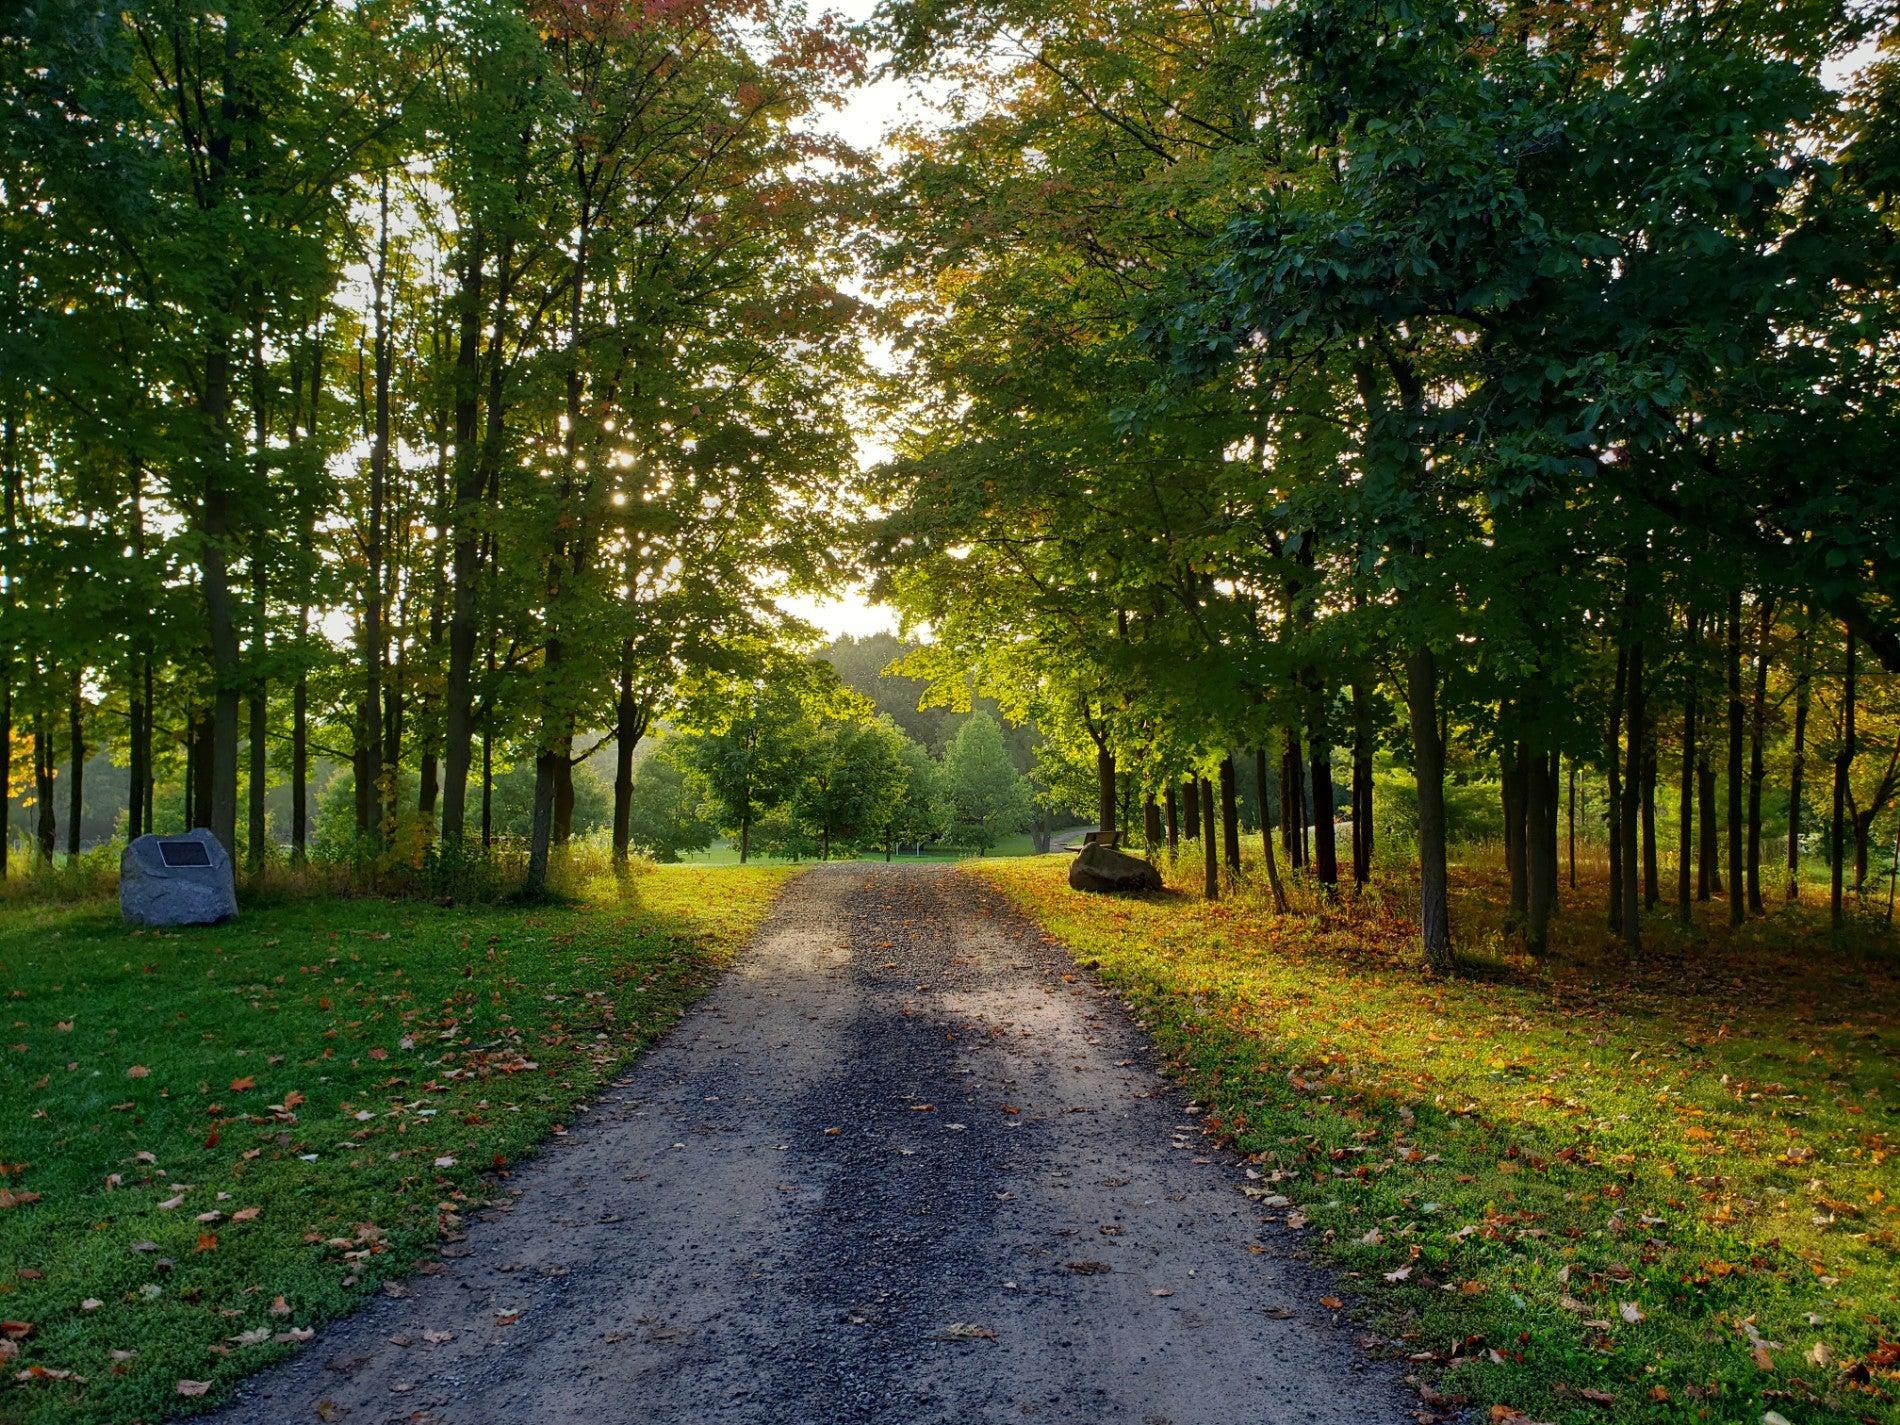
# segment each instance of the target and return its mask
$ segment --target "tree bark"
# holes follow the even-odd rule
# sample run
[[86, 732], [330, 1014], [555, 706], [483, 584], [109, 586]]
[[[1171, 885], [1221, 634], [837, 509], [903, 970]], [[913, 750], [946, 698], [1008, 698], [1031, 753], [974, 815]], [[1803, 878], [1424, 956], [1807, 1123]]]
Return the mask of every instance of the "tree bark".
[[1685, 928], [1692, 924], [1692, 863], [1695, 847], [1694, 827], [1697, 726], [1697, 692], [1693, 650], [1694, 620], [1690, 619], [1691, 660], [1686, 670], [1678, 805], [1679, 817], [1679, 861], [1677, 875], [1678, 919]]
[[1730, 593], [1728, 606], [1726, 662], [1727, 667], [1729, 740], [1727, 766], [1728, 862], [1731, 926], [1739, 926], [1745, 918], [1744, 890], [1743, 757], [1745, 707], [1742, 696], [1741, 673], [1741, 592], [1738, 588]]
[[36, 707], [34, 714], [35, 782], [37, 823], [36, 843], [42, 863], [51, 864], [57, 852], [57, 831], [55, 805], [55, 750], [44, 710]]
[[1844, 874], [1844, 826], [1850, 774], [1856, 751], [1856, 638], [1850, 630], [1847, 635], [1843, 698], [1843, 731], [1834, 762], [1833, 807], [1830, 855], [1830, 910], [1832, 928], [1838, 932], [1844, 924], [1843, 886]]
[[1499, 753], [1504, 855], [1509, 883], [1508, 925], [1515, 929], [1522, 926], [1528, 913], [1528, 889], [1526, 845], [1526, 791], [1524, 771], [1529, 759], [1528, 744], [1511, 742], [1507, 735], [1503, 737]]
[[1097, 738], [1098, 826], [1101, 840], [1110, 840], [1117, 827], [1117, 794], [1115, 757], [1104, 740]]
[[1179, 836], [1177, 793], [1174, 783], [1171, 779], [1166, 786], [1164, 803], [1167, 847], [1171, 855], [1178, 852]]
[[84, 704], [81, 672], [75, 670], [69, 700], [69, 735], [71, 770], [68, 804], [67, 853], [70, 858], [80, 855], [82, 840], [84, 771], [87, 752], [84, 729]]
[[1230, 884], [1238, 881], [1241, 875], [1241, 853], [1236, 772], [1232, 756], [1223, 756], [1219, 769], [1224, 862]]
[[1151, 794], [1144, 796], [1143, 809], [1144, 839], [1147, 849], [1151, 852], [1159, 847], [1162, 841], [1161, 820], [1160, 810], [1156, 798]]
[[[1605, 749], [1608, 795], [1607, 824], [1607, 843], [1609, 874], [1607, 926], [1611, 931], [1620, 932], [1623, 928], [1623, 881], [1625, 870], [1622, 854], [1622, 808], [1624, 799], [1621, 768], [1622, 748], [1621, 723], [1627, 700], [1629, 661], [1627, 643], [1618, 647], [1614, 689], [1606, 730]], [[1619, 639], [1627, 635], [1627, 614]]]
[[1200, 782], [1200, 797], [1203, 821], [1202, 827], [1204, 883], [1204, 897], [1209, 900], [1219, 900], [1220, 892], [1215, 797], [1213, 785], [1203, 777]]
[[1621, 921], [1626, 950], [1633, 955], [1641, 950], [1641, 905], [1637, 875], [1641, 791], [1644, 755], [1643, 729], [1646, 717], [1644, 682], [1644, 645], [1640, 638], [1633, 638], [1628, 651], [1628, 697], [1625, 775], [1621, 809], [1622, 877]]
[[1750, 735], [1746, 880], [1749, 912], [1758, 915], [1765, 914], [1760, 871], [1762, 820], [1762, 795], [1765, 776], [1764, 747], [1766, 704], [1773, 608], [1771, 601], [1764, 597], [1759, 602], [1759, 619], [1750, 723]]
[[1532, 833], [1526, 837], [1526, 915], [1524, 923], [1525, 948], [1532, 956], [1545, 953], [1554, 898], [1555, 880], [1554, 807], [1556, 788], [1551, 760], [1540, 753], [1531, 757], [1520, 743], [1519, 765], [1524, 777], [1524, 819]]
[[[484, 233], [478, 223], [470, 226], [461, 256], [462, 273], [458, 321], [454, 417], [456, 461], [452, 530], [450, 611], [444, 717], [441, 843], [453, 853], [465, 837], [465, 811], [474, 732], [473, 699], [484, 497], [488, 487], [488, 461], [478, 446], [483, 257]], [[510, 286], [511, 245], [504, 242], [498, 267], [497, 296], [489, 355], [491, 393], [499, 381]], [[484, 763], [488, 761], [488, 730], [483, 725]], [[489, 845], [489, 829], [484, 816], [483, 847]], [[490, 410], [490, 425], [499, 420], [499, 411]]]
[[1444, 791], [1444, 751], [1438, 716], [1438, 679], [1435, 656], [1428, 646], [1418, 645], [1408, 651], [1405, 661], [1407, 707], [1414, 743], [1419, 819], [1420, 932], [1427, 963], [1438, 972], [1449, 972], [1455, 968], [1448, 902], [1448, 869]]
[[1184, 787], [1184, 820], [1183, 831], [1186, 838], [1190, 840], [1197, 839], [1200, 832], [1200, 810], [1198, 785], [1196, 780], [1191, 777], [1186, 780]]
[[1811, 611], [1804, 617], [1800, 631], [1795, 693], [1796, 701], [1792, 745], [1789, 802], [1789, 824], [1786, 861], [1787, 867], [1787, 900], [1792, 903], [1799, 898], [1799, 874], [1807, 726], [1810, 708], [1811, 676], [1811, 637], [1812, 617]]
[[1647, 714], [1642, 743], [1642, 776], [1641, 831], [1643, 871], [1643, 904], [1645, 910], [1653, 910], [1660, 901], [1659, 864], [1656, 830], [1656, 791], [1659, 772], [1654, 719]]
[[[1356, 677], [1350, 687], [1354, 736], [1352, 766], [1352, 875], [1355, 886], [1362, 887], [1369, 883], [1373, 845], [1373, 816], [1372, 793], [1373, 765], [1370, 694], [1363, 680]], [[1262, 804], [1264, 808], [1264, 780], [1262, 786]]]
[[1284, 914], [1287, 909], [1286, 897], [1280, 875], [1274, 842], [1275, 827], [1266, 810], [1266, 782], [1268, 763], [1266, 750], [1262, 747], [1255, 750], [1255, 774], [1260, 793], [1260, 827], [1265, 868], [1276, 913]]

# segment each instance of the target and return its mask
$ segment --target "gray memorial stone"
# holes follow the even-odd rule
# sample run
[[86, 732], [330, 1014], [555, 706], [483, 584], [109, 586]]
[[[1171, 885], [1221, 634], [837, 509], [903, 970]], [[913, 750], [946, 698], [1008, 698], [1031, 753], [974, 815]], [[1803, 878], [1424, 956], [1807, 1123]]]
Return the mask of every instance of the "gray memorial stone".
[[122, 853], [120, 883], [121, 914], [127, 924], [150, 927], [216, 924], [237, 915], [232, 864], [223, 847], [209, 831], [201, 828], [180, 836], [145, 835], [131, 842]]

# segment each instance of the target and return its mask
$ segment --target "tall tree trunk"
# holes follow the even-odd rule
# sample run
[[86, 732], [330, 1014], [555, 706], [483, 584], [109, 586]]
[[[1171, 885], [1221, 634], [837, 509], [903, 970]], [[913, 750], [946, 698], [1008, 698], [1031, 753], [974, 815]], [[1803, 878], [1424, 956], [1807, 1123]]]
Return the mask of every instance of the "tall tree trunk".
[[37, 823], [36, 844], [41, 861], [50, 865], [57, 851], [57, 830], [55, 804], [55, 750], [45, 711], [36, 707], [34, 714], [35, 783]]
[[1525, 947], [1530, 954], [1541, 955], [1546, 951], [1555, 890], [1555, 849], [1553, 816], [1556, 790], [1555, 775], [1551, 759], [1540, 753], [1530, 754], [1526, 744], [1520, 744], [1519, 765], [1524, 781], [1524, 819], [1530, 831], [1525, 840], [1526, 865], [1526, 914], [1524, 924]]
[[1203, 819], [1202, 828], [1204, 883], [1204, 897], [1209, 900], [1217, 900], [1220, 895], [1220, 884], [1218, 858], [1219, 852], [1216, 825], [1215, 791], [1211, 782], [1203, 777], [1200, 782], [1200, 797]]
[[[1166, 844], [1171, 855], [1178, 851], [1179, 841], [1178, 809], [1176, 788], [1171, 778], [1165, 788], [1165, 802]], [[1261, 803], [1264, 808], [1264, 795]]]
[[1275, 828], [1266, 810], [1266, 782], [1268, 765], [1267, 754], [1263, 746], [1255, 750], [1255, 773], [1260, 795], [1260, 827], [1265, 868], [1276, 913], [1285, 914], [1287, 903], [1278, 865], [1274, 842]]
[[254, 876], [262, 870], [266, 853], [267, 710], [264, 662], [267, 650], [265, 572], [261, 553], [254, 549], [252, 554], [253, 594], [251, 656], [252, 669], [248, 702], [247, 869]]
[[215, 744], [216, 732], [215, 717], [199, 709], [189, 731], [194, 741], [192, 814], [190, 820], [190, 829], [209, 829], [209, 821], [213, 813], [213, 794], [216, 771]]
[[[127, 841], [138, 839], [149, 827], [143, 793], [149, 774], [152, 751], [150, 724], [149, 685], [150, 639], [142, 632], [134, 637], [128, 684], [128, 758]], [[130, 469], [130, 486], [134, 566], [141, 576], [144, 572], [146, 552], [142, 462], [133, 459]], [[0, 774], [0, 800], [5, 800], [6, 777]], [[0, 820], [0, 847], [5, 843], [5, 826]], [[4, 850], [0, 850], [0, 874], [4, 873]], [[4, 741], [7, 733], [0, 729], [0, 741]]]
[[84, 771], [87, 753], [84, 728], [84, 703], [81, 671], [74, 672], [69, 699], [69, 734], [71, 769], [68, 804], [67, 855], [77, 858], [82, 848]]
[[1313, 803], [1314, 866], [1318, 882], [1329, 891], [1337, 887], [1338, 876], [1336, 845], [1335, 808], [1333, 798], [1330, 737], [1322, 724], [1316, 724], [1309, 742], [1310, 768]]
[[1418, 645], [1408, 651], [1405, 661], [1407, 705], [1415, 752], [1415, 775], [1418, 791], [1418, 821], [1421, 937], [1427, 961], [1433, 969], [1446, 973], [1456, 968], [1449, 920], [1447, 834], [1444, 795], [1444, 750], [1438, 716], [1438, 679], [1435, 656], [1428, 646]]
[[1283, 753], [1281, 788], [1284, 830], [1288, 840], [1289, 863], [1297, 869], [1308, 864], [1306, 840], [1306, 803], [1300, 739], [1296, 730], [1288, 728]]
[[[1355, 677], [1350, 686], [1354, 738], [1352, 764], [1352, 875], [1355, 886], [1362, 887], [1369, 883], [1373, 848], [1372, 761], [1372, 735], [1370, 694], [1363, 679]], [[1262, 788], [1262, 805], [1264, 809], [1264, 782]]]
[[1223, 756], [1219, 769], [1219, 780], [1224, 861], [1230, 883], [1237, 882], [1241, 875], [1241, 853], [1236, 771], [1231, 755]]
[[1194, 777], [1189, 777], [1184, 784], [1184, 834], [1189, 840], [1198, 839], [1201, 821], [1198, 784]]
[[1795, 692], [1796, 702], [1792, 741], [1787, 852], [1787, 900], [1794, 903], [1798, 898], [1807, 725], [1810, 707], [1811, 675], [1811, 638], [1812, 610], [1805, 612], [1800, 630]]
[[1627, 745], [1621, 813], [1622, 877], [1621, 921], [1626, 950], [1633, 955], [1641, 949], [1641, 906], [1637, 873], [1641, 792], [1644, 756], [1644, 730], [1646, 715], [1644, 680], [1644, 645], [1641, 639], [1633, 636], [1628, 653], [1626, 740]]
[[1726, 667], [1729, 701], [1728, 706], [1729, 738], [1727, 769], [1728, 859], [1730, 909], [1729, 919], [1731, 926], [1739, 926], [1745, 918], [1744, 888], [1743, 761], [1745, 708], [1742, 696], [1741, 671], [1741, 592], [1736, 588], [1729, 595], [1727, 623]]
[[387, 636], [384, 624], [384, 530], [391, 434], [389, 401], [391, 346], [388, 315], [388, 180], [385, 172], [379, 190], [378, 262], [372, 273], [374, 426], [370, 457], [370, 479], [362, 633], [363, 686], [359, 759], [363, 790], [360, 815], [365, 819], [364, 830], [376, 846], [383, 844], [385, 833], [383, 742], [384, 691], [383, 682]]
[[622, 641], [616, 714], [616, 768], [614, 784], [613, 843], [613, 861], [618, 869], [628, 865], [634, 752], [646, 726], [633, 690], [633, 644], [630, 639]]
[[1117, 827], [1117, 789], [1115, 757], [1105, 741], [1097, 738], [1098, 824], [1100, 840], [1111, 841]]
[[1660, 903], [1659, 864], [1656, 829], [1656, 791], [1659, 774], [1655, 718], [1646, 716], [1642, 746], [1642, 776], [1641, 831], [1643, 871], [1643, 902], [1645, 910], [1652, 910]]
[[1161, 815], [1157, 801], [1153, 794], [1149, 793], [1144, 797], [1143, 811], [1144, 838], [1147, 849], [1151, 852], [1157, 849], [1162, 842]]
[[544, 892], [548, 886], [554, 800], [554, 778], [561, 753], [544, 748], [537, 753], [529, 857], [526, 874], [526, 888], [532, 895]]
[[1570, 889], [1575, 890], [1578, 883], [1576, 849], [1577, 845], [1576, 826], [1576, 805], [1578, 774], [1575, 757], [1569, 761], [1567, 799], [1568, 837], [1568, 877]]
[[[476, 223], [469, 228], [462, 248], [457, 353], [454, 375], [456, 464], [450, 564], [451, 600], [448, 639], [448, 667], [445, 681], [441, 842], [452, 852], [459, 849], [465, 834], [467, 788], [474, 734], [473, 700], [484, 498], [488, 485], [488, 461], [478, 447], [483, 255], [483, 229]], [[511, 262], [511, 246], [504, 242], [498, 269], [498, 292], [490, 354], [490, 391], [500, 384]], [[491, 426], [499, 419], [499, 411], [490, 411]], [[482, 845], [490, 844], [485, 827]]]
[[1856, 750], [1856, 639], [1851, 630], [1847, 633], [1843, 701], [1843, 733], [1834, 761], [1833, 807], [1830, 855], [1830, 905], [1832, 926], [1837, 933], [1844, 924], [1843, 888], [1844, 874], [1844, 833], [1850, 773]]
[[[8, 875], [11, 835], [11, 795], [13, 725], [12, 686], [12, 662], [10, 646], [0, 643], [0, 885]], [[0, 635], [0, 641], [11, 635], [10, 623], [7, 632]]]
[[14, 621], [12, 615], [18, 566], [15, 544], [18, 509], [18, 435], [14, 416], [10, 411], [0, 418], [0, 570], [6, 577], [0, 580], [0, 882], [4, 882], [8, 871], [11, 837], [11, 790], [14, 710], [13, 693], [16, 654]]
[[[1624, 801], [1621, 770], [1622, 744], [1621, 724], [1627, 701], [1629, 661], [1627, 644], [1618, 647], [1614, 689], [1606, 728], [1605, 755], [1608, 788], [1607, 837], [1609, 872], [1607, 923], [1609, 930], [1621, 932], [1623, 928], [1623, 881], [1626, 870], [1622, 854], [1622, 807]], [[1628, 636], [1627, 612], [1618, 640]]]
[[1509, 884], [1508, 923], [1512, 928], [1521, 928], [1528, 912], [1528, 890], [1526, 844], [1526, 790], [1523, 769], [1528, 764], [1528, 744], [1511, 742], [1506, 735], [1500, 748], [1500, 793], [1503, 821], [1503, 845]]
[[[1696, 670], [1692, 659], [1686, 671], [1678, 803], [1679, 819], [1678, 837], [1679, 859], [1677, 874], [1678, 919], [1685, 928], [1692, 924], [1692, 861], [1695, 848], [1694, 827], [1694, 803], [1696, 776], [1697, 702]], [[1691, 650], [1693, 646], [1694, 620], [1690, 618]]]
[[1759, 602], [1759, 619], [1750, 725], [1750, 736], [1746, 881], [1749, 911], [1757, 915], [1765, 914], [1760, 872], [1763, 782], [1765, 778], [1764, 747], [1766, 703], [1773, 604], [1764, 596]]

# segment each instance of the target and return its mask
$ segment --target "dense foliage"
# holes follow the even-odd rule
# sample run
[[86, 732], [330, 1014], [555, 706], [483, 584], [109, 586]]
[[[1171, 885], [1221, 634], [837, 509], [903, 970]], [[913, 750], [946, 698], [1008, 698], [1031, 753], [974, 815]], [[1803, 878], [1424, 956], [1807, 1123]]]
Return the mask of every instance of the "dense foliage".
[[898, 61], [959, 95], [941, 132], [912, 134], [886, 181], [876, 257], [909, 357], [881, 535], [888, 593], [937, 635], [923, 671], [978, 670], [979, 686], [1097, 773], [1102, 824], [1128, 823], [1131, 783], [1151, 842], [1202, 829], [1207, 893], [1240, 871], [1234, 788], [1275, 777], [1281, 837], [1261, 847], [1278, 895], [1279, 860], [1327, 887], [1372, 876], [1378, 765], [1402, 765], [1425, 955], [1452, 967], [1446, 851], [1460, 783], [1496, 782], [1518, 933], [1541, 951], [1558, 901], [1561, 807], [1592, 791], [1613, 853], [1608, 915], [1635, 948], [1644, 908], [1728, 891], [1736, 920], [1799, 884], [1802, 857], [1826, 850], [1838, 922], [1871, 887], [1899, 788], [1893, 675], [1900, 670], [1900, 347], [1895, 340], [1894, 9], [1832, 0], [1665, 5], [1363, 0], [1176, 6], [1141, 0], [911, 0], [885, 12]]

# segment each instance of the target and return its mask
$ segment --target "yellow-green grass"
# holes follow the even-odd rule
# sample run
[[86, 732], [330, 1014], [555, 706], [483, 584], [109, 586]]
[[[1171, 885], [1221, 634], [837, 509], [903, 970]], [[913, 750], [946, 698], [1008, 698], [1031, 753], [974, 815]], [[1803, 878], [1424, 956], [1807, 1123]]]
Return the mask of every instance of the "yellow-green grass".
[[1071, 893], [1058, 857], [973, 866], [1122, 994], [1206, 1111], [1207, 1128], [1253, 1159], [1264, 1206], [1294, 1224], [1342, 1273], [1351, 1302], [1410, 1363], [1428, 1407], [1464, 1399], [1502, 1419], [1761, 1422], [1770, 1411], [1791, 1422], [1900, 1421], [1900, 1248], [1897, 1243], [1896, 967], [1877, 930], [1837, 945], [1820, 910], [1785, 906], [1731, 934], [1718, 901], [1682, 932], [1660, 910], [1644, 924], [1649, 948], [1632, 964], [1603, 929], [1604, 882], [1587, 866], [1546, 960], [1533, 964], [1504, 951], [1502, 874], [1489, 864], [1463, 865], [1453, 918], [1481, 959], [1465, 979], [1423, 973], [1402, 892], [1319, 906], [1309, 892], [1293, 914], [1276, 918], [1253, 887], [1214, 905], [1184, 890], [1199, 874], [1184, 856], [1165, 893], [1123, 900]]
[[36, 1424], [149, 1420], [216, 1401], [237, 1377], [293, 1349], [297, 1339], [419, 1263], [477, 1204], [506, 1192], [506, 1175], [701, 991], [763, 917], [790, 871], [776, 868], [665, 868], [628, 878], [587, 881], [575, 901], [536, 907], [449, 908], [372, 899], [305, 899], [247, 912], [233, 925], [171, 934], [126, 930], [111, 903], [0, 909], [0, 976], [6, 1024], [0, 1058], [0, 1340], [0, 1420]]

